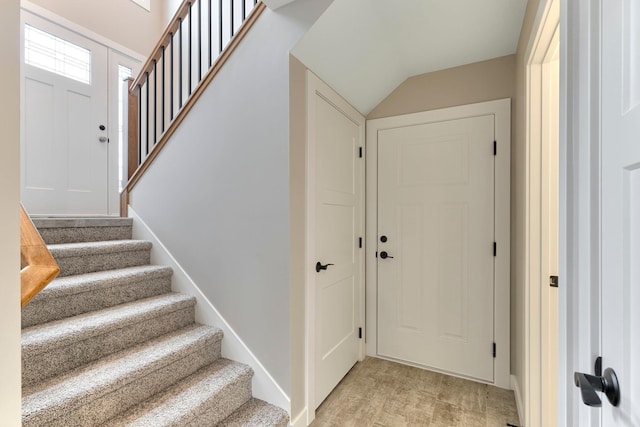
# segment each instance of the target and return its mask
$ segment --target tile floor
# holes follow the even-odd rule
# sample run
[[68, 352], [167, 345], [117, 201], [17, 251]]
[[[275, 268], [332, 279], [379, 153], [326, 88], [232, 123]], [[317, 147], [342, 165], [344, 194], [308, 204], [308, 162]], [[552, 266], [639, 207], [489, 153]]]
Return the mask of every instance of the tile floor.
[[363, 362], [356, 364], [316, 411], [316, 420], [310, 425], [314, 427], [337, 426], [358, 426], [394, 427], [409, 426], [450, 427], [504, 427], [509, 424], [520, 426], [513, 392], [499, 388], [375, 358], [367, 357]]

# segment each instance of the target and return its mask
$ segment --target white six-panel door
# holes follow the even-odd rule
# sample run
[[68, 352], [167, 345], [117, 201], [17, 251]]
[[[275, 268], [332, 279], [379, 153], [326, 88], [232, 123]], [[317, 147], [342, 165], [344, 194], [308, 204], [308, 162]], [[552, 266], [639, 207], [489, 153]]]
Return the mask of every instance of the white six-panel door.
[[494, 301], [494, 115], [476, 117], [383, 130], [378, 133], [378, 351], [381, 355], [493, 383]]
[[[312, 354], [310, 361], [312, 396], [309, 410], [313, 412], [359, 359], [362, 353], [358, 328], [363, 327], [361, 318], [363, 294], [363, 251], [360, 247], [359, 238], [363, 237], [363, 187], [364, 159], [359, 155], [363, 145], [365, 119], [361, 115], [318, 78], [309, 72], [307, 78], [308, 92], [308, 113], [309, 225], [308, 283], [311, 300], [309, 340], [313, 340], [309, 349]], [[320, 263], [322, 269], [316, 271], [316, 263]]]
[[[27, 24], [90, 52], [90, 82], [81, 82], [57, 73], [28, 64], [22, 63], [21, 100], [21, 199], [30, 214], [72, 215], [106, 215], [108, 211], [108, 175], [107, 48], [62, 27], [23, 11], [22, 32]], [[56, 55], [51, 52], [44, 52], [45, 55]]]

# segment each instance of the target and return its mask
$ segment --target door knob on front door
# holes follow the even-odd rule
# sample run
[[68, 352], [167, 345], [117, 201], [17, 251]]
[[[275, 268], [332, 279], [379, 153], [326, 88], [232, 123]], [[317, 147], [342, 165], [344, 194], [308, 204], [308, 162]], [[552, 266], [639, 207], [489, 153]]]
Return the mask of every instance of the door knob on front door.
[[102, 136], [100, 136], [99, 139], [100, 142], [103, 143], [108, 142], [108, 137]]
[[386, 251], [382, 251], [381, 253], [380, 251], [380, 258], [384, 259], [389, 258], [394, 258], [394, 257], [389, 255]]
[[320, 272], [322, 270], [327, 270], [328, 266], [331, 266], [335, 264], [328, 263], [330, 264], [323, 265], [318, 261], [315, 266], [316, 272]]
[[614, 406], [618, 406], [620, 399], [620, 390], [618, 380], [614, 370], [610, 368], [606, 368], [603, 376], [591, 375], [579, 372], [575, 372], [574, 377], [575, 384], [581, 389], [582, 399], [587, 406], [597, 407], [601, 407], [601, 400], [596, 392], [603, 392], [607, 397], [610, 403]]

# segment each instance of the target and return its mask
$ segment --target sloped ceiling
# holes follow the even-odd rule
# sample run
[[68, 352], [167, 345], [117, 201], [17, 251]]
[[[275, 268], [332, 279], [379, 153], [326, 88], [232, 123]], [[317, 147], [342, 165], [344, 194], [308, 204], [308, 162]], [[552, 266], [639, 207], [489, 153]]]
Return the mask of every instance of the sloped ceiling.
[[507, 55], [515, 54], [527, 0], [334, 0], [332, 4], [294, 48], [292, 53], [362, 113], [366, 115], [393, 90], [408, 77]]

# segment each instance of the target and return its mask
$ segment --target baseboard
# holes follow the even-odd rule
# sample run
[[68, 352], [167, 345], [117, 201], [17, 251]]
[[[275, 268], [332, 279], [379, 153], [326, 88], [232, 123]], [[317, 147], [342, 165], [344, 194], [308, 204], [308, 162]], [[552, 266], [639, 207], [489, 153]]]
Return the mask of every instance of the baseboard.
[[307, 408], [305, 407], [295, 418], [291, 417], [290, 427], [307, 427]]
[[514, 391], [517, 410], [521, 422], [521, 426], [524, 427], [525, 425], [525, 420], [524, 416], [525, 412], [522, 400], [521, 391], [517, 378], [513, 375], [510, 376], [511, 389]]
[[290, 399], [252, 352], [190, 277], [139, 215], [129, 206], [128, 214], [133, 220], [133, 238], [152, 242], [151, 257], [152, 264], [165, 265], [173, 268], [172, 290], [193, 296], [197, 299], [196, 310], [196, 321], [203, 324], [215, 326], [221, 329], [225, 335], [222, 341], [222, 353], [224, 357], [249, 365], [254, 371], [252, 384], [254, 397], [268, 402], [284, 409], [290, 413]]

